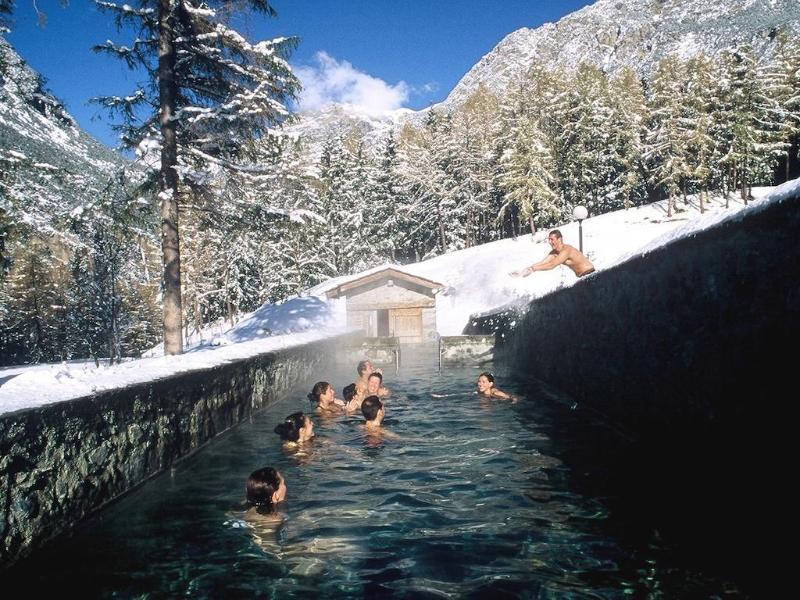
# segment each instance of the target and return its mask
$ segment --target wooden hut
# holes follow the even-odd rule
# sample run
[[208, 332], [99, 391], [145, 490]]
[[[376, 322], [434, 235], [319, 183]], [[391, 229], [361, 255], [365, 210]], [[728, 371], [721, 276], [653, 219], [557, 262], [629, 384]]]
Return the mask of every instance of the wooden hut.
[[329, 299], [345, 298], [346, 303], [347, 323], [351, 326], [363, 329], [368, 337], [390, 336], [399, 338], [401, 343], [414, 343], [432, 340], [438, 337], [436, 330], [436, 294], [445, 287], [441, 284], [403, 271], [393, 267], [386, 268], [363, 275], [357, 275], [340, 283], [325, 292]]

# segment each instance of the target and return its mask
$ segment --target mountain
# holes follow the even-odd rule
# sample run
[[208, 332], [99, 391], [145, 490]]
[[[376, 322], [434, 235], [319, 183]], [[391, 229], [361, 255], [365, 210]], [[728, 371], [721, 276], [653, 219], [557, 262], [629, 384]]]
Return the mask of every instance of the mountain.
[[[795, 35], [800, 34], [800, 0], [600, 0], [565, 17], [555, 23], [548, 23], [534, 29], [524, 28], [511, 33], [466, 73], [443, 102], [417, 112], [409, 111], [384, 119], [375, 129], [387, 129], [389, 125], [410, 122], [416, 125], [422, 124], [429, 109], [450, 112], [462, 104], [481, 84], [499, 96], [512, 83], [521, 80], [533, 64], [538, 62], [551, 69], [571, 71], [581, 62], [590, 62], [612, 75], [629, 66], [644, 78], [651, 74], [659, 60], [668, 55], [676, 55], [685, 59], [701, 52], [714, 57], [724, 50], [747, 44], [759, 55], [768, 55], [773, 51], [778, 30], [783, 27]], [[315, 124], [316, 115], [303, 115], [304, 133], [313, 137], [325, 136], [331, 129], [329, 120], [324, 119]]]
[[614, 74], [628, 66], [645, 78], [663, 57], [673, 54], [685, 59], [703, 52], [713, 57], [723, 50], [746, 44], [751, 46], [758, 55], [770, 54], [777, 32], [782, 27], [800, 35], [800, 0], [599, 0], [593, 4], [564, 17], [555, 24], [547, 23], [535, 29], [523, 28], [508, 35], [464, 76], [437, 109], [451, 110], [465, 101], [481, 83], [496, 94], [505, 90], [509, 84], [522, 78], [530, 67], [537, 61], [550, 68], [571, 71], [582, 61], [600, 66], [607, 74]]
[[113, 187], [115, 174], [129, 166], [128, 161], [80, 129], [62, 103], [45, 89], [43, 78], [26, 64], [4, 38], [0, 35], [0, 209], [8, 212], [14, 222], [23, 222], [42, 235], [58, 234], [63, 218], [90, 205]]

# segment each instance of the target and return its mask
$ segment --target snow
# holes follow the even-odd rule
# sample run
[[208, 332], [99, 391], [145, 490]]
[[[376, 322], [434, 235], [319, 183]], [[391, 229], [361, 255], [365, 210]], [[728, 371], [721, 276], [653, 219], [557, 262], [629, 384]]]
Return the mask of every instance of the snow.
[[[163, 357], [156, 348], [146, 357], [111, 366], [85, 361], [0, 368], [0, 414], [90, 395], [102, 391], [160, 379], [179, 373], [201, 370], [264, 353], [313, 342], [346, 332], [343, 301], [324, 301], [324, 291], [351, 279], [384, 269], [390, 265], [381, 265], [354, 276], [336, 278], [310, 289], [304, 295], [275, 305], [267, 304], [243, 318], [227, 331], [205, 336], [205, 341], [189, 345], [184, 355]], [[546, 230], [535, 235], [503, 240], [451, 253], [415, 264], [391, 267], [443, 284], [437, 300], [437, 330], [442, 335], [459, 335], [472, 316], [512, 304], [520, 304], [559, 288], [572, 285], [578, 280], [566, 266], [535, 273], [526, 278], [513, 278], [509, 273], [538, 261], [550, 251]], [[676, 239], [689, 236], [725, 220], [739, 219], [774, 202], [795, 201], [800, 197], [800, 180], [794, 180], [776, 188], [753, 188], [755, 199], [746, 208], [737, 196], [730, 196], [730, 207], [726, 210], [724, 197], [712, 197], [704, 215], [700, 215], [696, 200], [692, 196], [687, 206], [679, 200], [674, 216], [666, 217], [666, 201], [588, 218], [582, 223], [584, 251], [599, 271], [645, 254]], [[578, 223], [568, 223], [559, 227], [566, 243], [578, 246]]]

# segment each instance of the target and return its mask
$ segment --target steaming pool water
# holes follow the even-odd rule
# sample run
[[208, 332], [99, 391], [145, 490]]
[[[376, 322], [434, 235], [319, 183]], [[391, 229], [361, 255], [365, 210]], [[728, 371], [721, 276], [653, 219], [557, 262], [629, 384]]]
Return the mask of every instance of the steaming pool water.
[[[605, 497], [588, 495], [575, 485], [576, 475], [564, 456], [592, 453], [591, 439], [566, 432], [562, 418], [570, 411], [537, 382], [513, 380], [510, 373], [496, 372], [499, 387], [522, 396], [518, 403], [477, 398], [473, 386], [480, 370], [473, 367], [436, 368], [435, 355], [421, 353], [413, 363], [406, 359], [400, 369], [384, 368], [385, 384], [394, 392], [386, 401], [385, 428], [401, 436], [400, 440], [364, 436], [361, 415], [324, 417], [314, 414], [303, 393], [268, 407], [179, 464], [171, 472], [155, 478], [7, 573], [9, 584], [23, 582], [30, 591], [50, 589], [86, 597], [140, 598], [365, 597], [427, 598], [500, 597], [547, 598], [606, 598], [711, 596], [735, 591], [732, 585], [677, 566], [665, 555], [644, 542], [631, 542], [610, 513]], [[284, 475], [288, 489], [286, 502], [278, 507], [283, 520], [259, 528], [242, 519], [245, 480], [251, 471], [272, 465]], [[312, 413], [317, 438], [300, 450], [283, 448], [272, 428], [297, 409]], [[309, 376], [308, 390], [317, 379], [332, 382], [340, 398], [342, 388], [356, 377], [353, 367]]]

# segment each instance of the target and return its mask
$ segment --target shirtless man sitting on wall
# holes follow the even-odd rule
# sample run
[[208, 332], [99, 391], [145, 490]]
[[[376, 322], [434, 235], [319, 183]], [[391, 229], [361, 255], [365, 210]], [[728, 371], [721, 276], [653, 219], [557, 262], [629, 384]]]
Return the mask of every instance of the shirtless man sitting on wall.
[[578, 278], [594, 272], [594, 266], [578, 249], [563, 242], [562, 233], [558, 230], [552, 230], [548, 236], [548, 241], [552, 249], [550, 253], [542, 260], [524, 269], [511, 272], [510, 275], [516, 277], [520, 276], [525, 277], [536, 271], [550, 270], [559, 265], [564, 264], [572, 270]]

